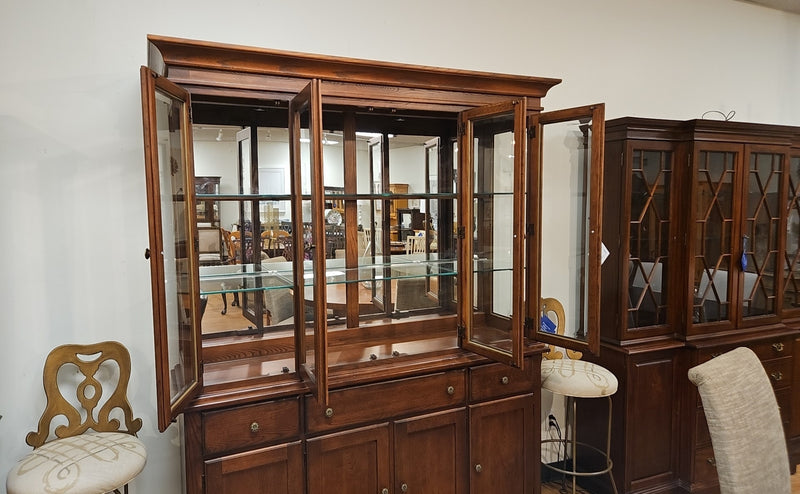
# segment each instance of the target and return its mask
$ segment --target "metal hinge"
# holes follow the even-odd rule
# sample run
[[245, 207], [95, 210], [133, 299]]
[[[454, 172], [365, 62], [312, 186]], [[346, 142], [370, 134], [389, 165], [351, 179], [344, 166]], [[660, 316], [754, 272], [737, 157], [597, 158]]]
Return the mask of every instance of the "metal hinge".
[[529, 140], [530, 139], [534, 139], [536, 136], [536, 128], [538, 128], [534, 125], [529, 127], [528, 126], [527, 132]]
[[465, 325], [464, 325], [460, 323], [457, 326], [457, 334], [460, 339], [462, 339], [465, 337], [466, 329]]
[[465, 135], [466, 131], [465, 127], [466, 127], [463, 121], [459, 121], [457, 131], [459, 137], [463, 137]]
[[466, 235], [465, 232], [465, 228], [464, 226], [460, 226], [458, 227], [457, 228], [457, 238], [462, 239], [464, 239]]
[[535, 224], [528, 224], [526, 227], [526, 236], [531, 237], [535, 235]]

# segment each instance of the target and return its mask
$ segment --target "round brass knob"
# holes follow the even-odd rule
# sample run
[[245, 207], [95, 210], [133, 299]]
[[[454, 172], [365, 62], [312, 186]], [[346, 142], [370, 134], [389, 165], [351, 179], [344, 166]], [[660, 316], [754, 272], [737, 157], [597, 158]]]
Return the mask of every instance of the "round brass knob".
[[389, 492], [388, 488], [383, 488], [381, 492], [381, 494], [389, 494]]
[[331, 418], [334, 414], [334, 410], [331, 408], [327, 408], [325, 411], [325, 415], [327, 418]]
[[406, 483], [402, 483], [400, 488], [402, 492], [407, 492], [408, 490], [408, 485]]
[[501, 379], [501, 383], [504, 385], [505, 385], [509, 383], [509, 378], [507, 376], [503, 376]]
[[781, 352], [784, 350], [784, 346], [783, 343], [779, 342], [772, 344], [773, 349], [777, 352]]
[[448, 386], [446, 391], [448, 395], [454, 395], [455, 391], [455, 390], [454, 386]]
[[482, 471], [482, 465], [480, 464], [476, 464], [474, 468], [477, 473], [481, 473]]
[[252, 424], [251, 422], [250, 429], [252, 433], [254, 433], [258, 432], [260, 428], [259, 424], [257, 422], [253, 422]]

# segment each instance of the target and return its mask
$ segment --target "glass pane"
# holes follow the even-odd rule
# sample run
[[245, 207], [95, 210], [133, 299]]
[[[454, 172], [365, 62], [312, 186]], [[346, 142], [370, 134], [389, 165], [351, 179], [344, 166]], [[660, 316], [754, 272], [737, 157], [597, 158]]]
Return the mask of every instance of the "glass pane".
[[694, 295], [693, 322], [699, 323], [725, 320], [729, 318], [730, 304], [728, 294], [730, 283], [728, 275], [733, 259], [731, 246], [733, 209], [732, 198], [736, 153], [721, 151], [702, 151], [698, 153], [696, 180], [698, 198], [695, 212], [694, 279]]
[[800, 156], [792, 156], [788, 168], [788, 192], [786, 208], [787, 216], [784, 273], [783, 309], [797, 309], [800, 305]]
[[630, 234], [628, 284], [628, 326], [632, 328], [666, 324], [667, 317], [669, 285], [667, 276], [670, 259], [669, 254], [670, 207], [672, 168], [672, 153], [668, 151], [646, 150], [633, 150], [631, 189], [631, 215], [629, 229]]
[[744, 220], [743, 252], [742, 265], [744, 273], [743, 292], [743, 317], [774, 313], [776, 309], [776, 287], [774, 282], [778, 251], [778, 238], [781, 212], [779, 196], [782, 172], [782, 163], [783, 155], [770, 153], [751, 153], [749, 166], [746, 214]]
[[162, 252], [163, 260], [169, 376], [169, 390], [170, 402], [174, 404], [196, 380], [195, 371], [198, 367], [195, 334], [193, 328], [193, 309], [196, 301], [192, 300], [192, 265], [190, 261], [191, 243], [191, 228], [190, 221], [194, 221], [196, 212], [189, 208], [187, 188], [194, 187], [184, 147], [184, 137], [187, 130], [183, 126], [186, 109], [184, 102], [156, 89], [156, 124], [157, 128], [160, 201], [162, 221]]
[[540, 323], [540, 331], [555, 333], [562, 331], [566, 337], [586, 343], [588, 337], [589, 307], [588, 290], [591, 285], [589, 277], [589, 253], [590, 242], [589, 215], [591, 175], [592, 171], [591, 152], [592, 129], [589, 120], [570, 119], [565, 121], [549, 123], [539, 138], [542, 142], [540, 199], [541, 203], [541, 242], [540, 263], [541, 277], [540, 296], [544, 299], [556, 299], [564, 307], [565, 321], [556, 328]]
[[472, 167], [467, 169], [472, 175], [473, 191], [473, 226], [467, 230], [471, 236], [473, 259], [473, 275], [471, 340], [484, 345], [498, 348], [510, 353], [513, 348], [511, 316], [514, 297], [513, 261], [515, 233], [515, 200], [514, 193], [516, 184], [514, 130], [515, 116], [513, 112], [472, 120]]

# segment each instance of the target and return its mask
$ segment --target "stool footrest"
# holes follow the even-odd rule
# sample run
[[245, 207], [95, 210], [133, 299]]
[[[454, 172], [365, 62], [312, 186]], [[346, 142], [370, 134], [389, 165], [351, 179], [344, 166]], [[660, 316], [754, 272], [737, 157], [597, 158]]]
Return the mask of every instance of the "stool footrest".
[[[608, 473], [612, 470], [613, 464], [612, 460], [608, 457], [604, 451], [592, 445], [578, 441], [576, 444], [595, 451], [601, 455], [606, 461], [607, 465], [605, 469], [596, 471], [580, 472], [575, 470], [576, 466], [573, 462], [573, 470], [567, 470], [559, 468], [551, 464], [542, 463], [543, 466], [553, 471], [560, 473], [574, 476], [583, 477], [602, 475]], [[573, 445], [573, 441], [556, 439], [541, 440], [541, 444], [552, 443], [557, 443], [564, 444], [565, 448], [569, 445]]]

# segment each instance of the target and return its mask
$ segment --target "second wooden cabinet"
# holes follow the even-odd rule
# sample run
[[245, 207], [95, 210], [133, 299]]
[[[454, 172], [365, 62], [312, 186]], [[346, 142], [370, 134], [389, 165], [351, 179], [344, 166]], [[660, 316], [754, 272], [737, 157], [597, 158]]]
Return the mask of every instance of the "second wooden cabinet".
[[[620, 378], [620, 390], [614, 397], [612, 456], [617, 484], [625, 492], [714, 492], [718, 487], [708, 439], [696, 389], [688, 382], [687, 368], [737, 345], [757, 349], [779, 346], [784, 359], [763, 359], [786, 370], [767, 369], [782, 378], [777, 390], [785, 415], [790, 447], [798, 426], [789, 420], [796, 405], [786, 398], [798, 394], [790, 378], [796, 365], [791, 356], [797, 332], [798, 304], [798, 236], [797, 181], [800, 165], [795, 146], [800, 129], [784, 126], [702, 120], [680, 121], [633, 118], [622, 118], [606, 122], [603, 241], [611, 253], [603, 265], [601, 297], [601, 337], [603, 344], [598, 361]], [[581, 422], [590, 432], [600, 426], [588, 416]]]

